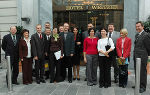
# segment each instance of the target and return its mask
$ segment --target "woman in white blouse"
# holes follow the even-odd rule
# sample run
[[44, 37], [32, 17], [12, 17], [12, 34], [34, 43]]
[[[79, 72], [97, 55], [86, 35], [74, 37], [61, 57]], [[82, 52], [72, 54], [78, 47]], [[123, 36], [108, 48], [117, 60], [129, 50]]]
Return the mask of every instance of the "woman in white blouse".
[[[107, 30], [104, 28], [102, 28], [101, 33], [102, 38], [98, 40], [98, 46], [97, 46], [99, 54], [99, 63], [100, 73], [99, 86], [100, 88], [104, 87], [107, 88], [111, 86], [111, 65], [110, 60], [109, 56], [110, 58], [109, 54], [115, 47], [114, 48], [114, 44], [112, 40], [112, 39], [107, 37]], [[105, 46], [108, 46], [106, 45], [110, 45], [110, 49], [106, 50]]]

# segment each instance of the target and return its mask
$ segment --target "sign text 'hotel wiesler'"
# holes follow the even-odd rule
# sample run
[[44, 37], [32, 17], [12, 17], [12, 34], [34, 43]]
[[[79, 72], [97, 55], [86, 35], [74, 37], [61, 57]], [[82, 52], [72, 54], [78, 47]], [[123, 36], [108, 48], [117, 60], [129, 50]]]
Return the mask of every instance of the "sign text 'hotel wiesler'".
[[86, 7], [84, 6], [66, 6], [66, 10], [84, 10], [88, 9], [95, 10], [108, 9], [123, 9], [118, 6], [120, 5], [93, 5], [91, 6]]

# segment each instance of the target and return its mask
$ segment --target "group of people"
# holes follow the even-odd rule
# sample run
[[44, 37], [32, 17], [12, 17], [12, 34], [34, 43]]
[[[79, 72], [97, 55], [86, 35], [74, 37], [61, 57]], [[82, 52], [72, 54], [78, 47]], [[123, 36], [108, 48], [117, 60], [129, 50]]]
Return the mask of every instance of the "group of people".
[[[18, 63], [20, 58], [22, 64], [23, 80], [23, 84], [32, 84], [32, 64], [34, 60], [36, 84], [45, 83], [45, 79], [44, 74], [46, 77], [46, 79], [50, 78], [50, 83], [63, 81], [66, 79], [66, 75], [68, 75], [68, 82], [72, 84], [72, 80], [80, 80], [80, 74], [79, 76], [80, 66], [80, 58], [82, 54], [81, 50], [83, 46], [83, 59], [86, 66], [85, 77], [86, 75], [85, 81], [87, 81], [87, 85], [90, 86], [97, 85], [97, 67], [99, 66], [100, 70], [99, 77], [99, 87], [102, 88], [102, 87], [107, 88], [111, 86], [111, 66], [115, 67], [114, 68], [114, 75], [115, 83], [119, 82], [119, 86], [124, 88], [127, 86], [128, 76], [128, 67], [130, 59], [131, 48], [132, 44], [131, 38], [127, 37], [128, 33], [127, 29], [122, 29], [118, 32], [114, 31], [114, 24], [109, 24], [107, 29], [103, 28], [99, 31], [95, 30], [94, 26], [90, 22], [87, 26], [87, 31], [80, 33], [78, 27], [73, 27], [71, 31], [70, 31], [68, 22], [63, 25], [59, 27], [58, 31], [57, 28], [50, 29], [50, 23], [46, 21], [45, 25], [45, 29], [43, 33], [41, 24], [36, 25], [36, 33], [32, 35], [30, 40], [29, 34], [29, 30], [23, 28], [22, 37], [16, 34], [17, 31], [15, 26], [10, 27], [10, 34], [4, 36], [2, 42], [2, 48], [5, 52], [6, 56], [10, 56], [11, 61], [12, 73], [12, 84], [18, 84], [17, 79], [19, 72], [19, 68]], [[140, 93], [146, 91], [146, 85], [147, 79], [146, 68], [148, 57], [150, 53], [150, 40], [149, 35], [144, 30], [143, 22], [136, 22], [136, 29], [138, 33], [135, 37], [134, 56], [134, 66], [136, 66], [136, 58], [141, 58], [141, 67], [140, 88]], [[49, 67], [49, 71], [45, 72], [44, 68], [45, 60], [47, 60]], [[73, 75], [72, 72], [72, 66], [73, 68]], [[68, 70], [65, 69], [68, 68]]]

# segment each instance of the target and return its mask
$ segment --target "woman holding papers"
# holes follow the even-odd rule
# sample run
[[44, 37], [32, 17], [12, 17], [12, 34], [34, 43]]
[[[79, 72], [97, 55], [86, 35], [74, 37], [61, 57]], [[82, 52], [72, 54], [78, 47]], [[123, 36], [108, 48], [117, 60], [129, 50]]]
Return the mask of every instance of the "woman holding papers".
[[128, 76], [128, 61], [130, 56], [131, 48], [131, 39], [127, 37], [128, 34], [127, 29], [123, 29], [120, 31], [120, 35], [121, 37], [117, 39], [116, 47], [118, 58], [119, 56], [118, 60], [119, 68], [120, 69], [119, 74], [119, 87], [121, 87], [125, 88], [127, 84]]
[[[50, 79], [50, 83], [51, 83], [55, 82], [53, 81], [60, 82], [63, 80], [61, 76], [60, 75], [60, 69], [61, 63], [60, 65], [61, 62], [60, 61], [63, 57], [63, 44], [62, 39], [57, 33], [57, 28], [54, 28], [53, 31], [52, 38], [51, 36], [50, 43], [51, 43], [50, 46], [50, 65], [51, 63], [50, 70], [50, 74], [51, 78]], [[55, 66], [56, 68], [56, 74], [55, 71]]]

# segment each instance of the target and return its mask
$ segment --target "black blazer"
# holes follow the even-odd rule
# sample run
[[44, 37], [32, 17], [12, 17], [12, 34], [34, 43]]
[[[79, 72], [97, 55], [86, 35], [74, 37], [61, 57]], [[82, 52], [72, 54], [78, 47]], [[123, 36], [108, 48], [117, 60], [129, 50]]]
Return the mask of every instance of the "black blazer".
[[16, 38], [17, 42], [15, 46], [14, 43], [12, 39], [11, 34], [8, 34], [4, 36], [2, 42], [2, 48], [5, 52], [5, 56], [9, 56], [8, 55], [12, 57], [16, 56], [14, 57], [19, 58], [19, 44], [20, 36], [16, 34]]
[[40, 39], [39, 35], [36, 33], [32, 35], [31, 38], [32, 52], [34, 58], [36, 56], [41, 59], [42, 58], [43, 60], [45, 53], [45, 36], [42, 32], [42, 39]]
[[66, 56], [70, 56], [70, 54], [74, 54], [75, 43], [74, 40], [74, 34], [72, 32], [68, 32], [67, 36], [66, 37], [66, 41], [64, 37], [64, 32], [61, 32], [59, 35], [61, 36], [63, 40], [63, 44], [64, 48], [63, 49], [65, 57]]
[[135, 43], [134, 50], [134, 57], [136, 58], [140, 58], [147, 59], [148, 55], [150, 55], [150, 35], [144, 31], [143, 31], [141, 35], [136, 34], [135, 36], [135, 40], [134, 45]]

